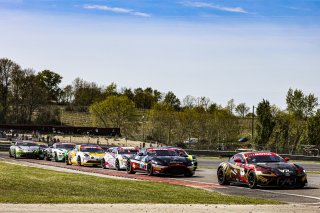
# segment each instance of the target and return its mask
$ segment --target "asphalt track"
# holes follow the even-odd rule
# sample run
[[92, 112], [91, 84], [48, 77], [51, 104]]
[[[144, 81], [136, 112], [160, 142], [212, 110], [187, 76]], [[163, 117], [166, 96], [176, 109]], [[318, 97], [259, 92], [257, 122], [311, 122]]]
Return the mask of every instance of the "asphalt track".
[[[27, 159], [10, 159], [7, 153], [2, 152], [0, 155], [0, 159], [7, 161], [18, 163], [26, 162], [44, 165], [46, 166], [63, 168], [97, 174], [141, 180], [147, 180], [159, 182], [164, 182], [172, 184], [186, 185], [187, 186], [204, 188], [208, 190], [213, 190], [223, 194], [270, 199], [282, 201], [294, 204], [304, 204], [320, 206], [320, 174], [308, 174], [308, 178], [309, 186], [302, 189], [263, 188], [255, 189], [250, 189], [246, 186], [242, 185], [238, 185], [222, 186], [218, 185], [216, 175], [216, 168], [222, 160], [216, 159], [199, 159], [199, 168], [193, 177], [175, 177], [153, 176], [150, 177], [143, 173], [137, 173], [133, 175], [128, 174], [124, 171], [118, 171], [93, 167], [83, 167], [72, 165], [72, 166], [50, 161]], [[310, 162], [296, 162], [304, 167], [308, 171], [320, 171], [320, 163]]]

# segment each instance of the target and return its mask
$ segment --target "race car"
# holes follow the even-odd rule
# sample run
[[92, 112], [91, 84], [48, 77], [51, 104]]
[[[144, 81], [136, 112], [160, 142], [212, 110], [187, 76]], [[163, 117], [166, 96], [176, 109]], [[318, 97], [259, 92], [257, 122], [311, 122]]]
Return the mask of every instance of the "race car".
[[307, 179], [307, 175], [303, 167], [293, 163], [288, 163], [289, 159], [287, 158], [284, 159], [278, 155], [274, 153], [270, 152], [243, 152], [237, 154], [233, 156], [226, 162], [222, 162], [218, 167], [217, 171], [217, 175], [218, 181], [220, 185], [226, 185], [230, 183], [242, 183], [248, 185], [249, 188], [255, 188], [258, 186], [272, 186], [289, 187], [302, 188], [308, 184]]
[[54, 159], [56, 162], [61, 161], [65, 162], [65, 157], [67, 156], [68, 152], [72, 150], [77, 145], [73, 143], [68, 143], [58, 142], [60, 143], [55, 143], [50, 147], [45, 150], [45, 159], [49, 161], [49, 160]]
[[114, 147], [108, 149], [104, 157], [102, 158], [101, 163], [101, 167], [105, 169], [106, 168], [112, 168], [118, 170], [126, 169], [127, 161], [127, 159], [131, 157], [136, 154], [139, 150], [139, 148], [131, 147]]
[[194, 167], [194, 172], [197, 168], [197, 163], [198, 165], [197, 159], [195, 155], [189, 155], [186, 151], [179, 147], [169, 146], [165, 147], [161, 147], [163, 148], [166, 148], [176, 151], [180, 156], [188, 158], [193, 161]]
[[128, 160], [126, 169], [128, 174], [133, 174], [137, 171], [144, 171], [150, 176], [154, 174], [180, 175], [183, 175], [187, 177], [190, 177], [194, 175], [194, 166], [192, 161], [188, 158], [182, 157], [178, 155], [175, 151], [168, 148], [149, 148], [144, 150], [140, 150], [138, 154]]
[[12, 145], [9, 150], [9, 155], [10, 157], [14, 157], [15, 159], [25, 157], [25, 158], [29, 158], [44, 159], [44, 155], [42, 150], [38, 144], [32, 141], [23, 140], [19, 140], [14, 142], [13, 141]]
[[84, 144], [82, 145], [76, 145], [74, 149], [69, 152], [65, 160], [67, 165], [70, 165], [75, 164], [80, 166], [89, 165], [96, 166], [100, 165], [101, 161], [105, 154], [105, 152], [100, 146], [91, 144]]

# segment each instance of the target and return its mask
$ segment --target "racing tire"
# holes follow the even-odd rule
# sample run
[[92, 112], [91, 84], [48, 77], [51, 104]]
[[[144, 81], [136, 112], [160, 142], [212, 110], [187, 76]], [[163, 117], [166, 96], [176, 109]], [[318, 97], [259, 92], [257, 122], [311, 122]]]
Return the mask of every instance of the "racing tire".
[[71, 163], [69, 159], [68, 154], [65, 158], [65, 161], [66, 165], [71, 165]]
[[128, 174], [134, 174], [137, 173], [133, 170], [132, 166], [131, 161], [127, 161], [127, 163], [126, 170]]
[[101, 167], [102, 169], [106, 169], [105, 161], [104, 157], [101, 161]]
[[192, 177], [194, 174], [194, 172], [188, 172], [183, 174], [185, 175], [183, 176], [188, 177]]
[[14, 154], [14, 159], [17, 159], [17, 156], [15, 151]]
[[11, 153], [11, 151], [9, 151], [9, 157], [12, 158], [13, 157]]
[[78, 166], [82, 166], [81, 159], [81, 157], [79, 155], [77, 158], [77, 162]]
[[257, 184], [257, 178], [255, 173], [252, 169], [248, 174], [248, 186], [251, 190], [252, 189], [256, 188]]
[[226, 177], [226, 175], [224, 169], [221, 167], [219, 167], [217, 171], [218, 184], [219, 183], [221, 185], [229, 185], [229, 183]]
[[147, 165], [147, 174], [148, 176], [152, 176], [153, 174], [153, 167], [151, 162], [150, 161]]
[[120, 170], [120, 166], [119, 161], [120, 160], [116, 159], [115, 164], [115, 169], [119, 171]]
[[58, 161], [57, 153], [55, 153], [55, 157], [54, 158], [55, 162], [59, 162]]
[[48, 157], [48, 153], [45, 154], [45, 159], [46, 161], [50, 161], [51, 160], [49, 156]]

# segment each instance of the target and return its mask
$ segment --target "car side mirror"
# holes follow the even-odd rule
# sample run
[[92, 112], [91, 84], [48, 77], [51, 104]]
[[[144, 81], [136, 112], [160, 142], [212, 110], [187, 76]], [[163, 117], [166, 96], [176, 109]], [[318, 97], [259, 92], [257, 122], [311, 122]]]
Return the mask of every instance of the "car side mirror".
[[242, 160], [240, 158], [236, 158], [235, 157], [234, 162], [238, 163], [242, 163]]
[[287, 156], [284, 160], [288, 162], [290, 160]]

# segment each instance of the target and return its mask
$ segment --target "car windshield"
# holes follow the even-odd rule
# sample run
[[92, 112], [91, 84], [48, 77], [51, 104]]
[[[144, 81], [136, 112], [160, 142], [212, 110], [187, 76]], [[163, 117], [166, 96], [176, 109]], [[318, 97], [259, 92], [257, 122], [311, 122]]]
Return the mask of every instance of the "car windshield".
[[94, 153], [92, 152], [97, 153], [104, 153], [105, 151], [103, 149], [94, 147], [85, 147], [81, 148], [81, 151], [84, 152], [91, 152]]
[[57, 144], [56, 147], [57, 148], [65, 149], [70, 150], [71, 150], [76, 146], [73, 144]]
[[134, 154], [138, 153], [138, 150], [134, 149], [121, 149], [123, 150], [118, 150], [118, 154]]
[[178, 156], [178, 155], [175, 151], [171, 150], [151, 150], [153, 151], [149, 151], [148, 154], [148, 155], [153, 156]]
[[264, 155], [260, 155], [262, 156], [251, 156], [247, 158], [247, 162], [250, 164], [251, 163], [258, 163], [275, 162], [286, 162], [281, 157], [277, 155], [273, 155], [272, 157], [272, 155], [268, 156]]
[[184, 157], [188, 157], [187, 153], [183, 150], [179, 149], [181, 150], [178, 149], [174, 151], [180, 156]]
[[17, 143], [17, 146], [38, 146], [38, 144], [30, 142], [21, 142]]

